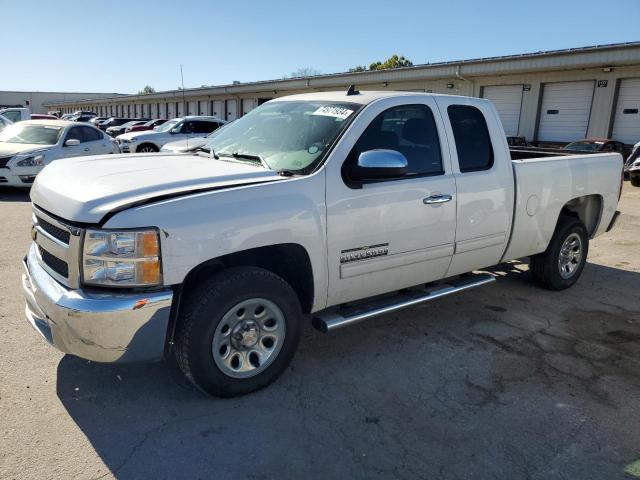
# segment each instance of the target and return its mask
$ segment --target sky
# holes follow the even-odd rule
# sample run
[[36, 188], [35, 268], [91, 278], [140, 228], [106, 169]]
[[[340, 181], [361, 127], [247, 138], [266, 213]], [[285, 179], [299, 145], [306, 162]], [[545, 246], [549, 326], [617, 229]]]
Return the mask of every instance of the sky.
[[185, 87], [277, 79], [303, 68], [312, 68], [325, 74], [346, 71], [351, 67], [385, 59], [395, 53], [405, 56], [416, 64], [514, 54], [639, 40], [640, 0], [536, 0], [532, 2], [516, 2], [512, 0], [368, 1], [323, 0], [315, 1], [264, 0], [260, 1], [130, 0], [0, 0], [0, 90], [105, 92], [134, 93], [149, 84], [158, 91], [178, 88], [181, 83], [179, 65], [183, 65]]

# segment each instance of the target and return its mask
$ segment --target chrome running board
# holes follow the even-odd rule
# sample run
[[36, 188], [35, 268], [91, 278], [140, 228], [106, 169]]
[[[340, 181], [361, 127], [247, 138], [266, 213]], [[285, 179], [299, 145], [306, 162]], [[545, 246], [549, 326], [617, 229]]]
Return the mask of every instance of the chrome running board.
[[365, 304], [358, 305], [320, 312], [313, 318], [312, 323], [315, 328], [324, 333], [348, 326], [378, 316], [423, 303], [466, 290], [494, 282], [496, 277], [488, 274], [477, 274], [458, 278], [417, 290], [413, 289], [396, 295], [390, 298], [387, 296], [383, 298], [379, 297]]

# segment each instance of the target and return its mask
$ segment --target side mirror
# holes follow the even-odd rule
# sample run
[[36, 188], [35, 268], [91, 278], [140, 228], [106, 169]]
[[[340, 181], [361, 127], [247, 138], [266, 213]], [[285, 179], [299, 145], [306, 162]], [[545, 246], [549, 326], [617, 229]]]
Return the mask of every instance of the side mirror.
[[80, 145], [80, 140], [76, 139], [69, 139], [67, 140], [66, 140], [64, 145], [68, 147], [71, 146], [76, 146]]
[[178, 127], [171, 129], [170, 132], [172, 134], [176, 134], [180, 133], [180, 128]]
[[349, 176], [351, 180], [359, 181], [400, 178], [406, 175], [408, 162], [405, 156], [401, 153], [395, 150], [379, 149], [366, 151], [360, 154], [356, 164], [350, 167]]

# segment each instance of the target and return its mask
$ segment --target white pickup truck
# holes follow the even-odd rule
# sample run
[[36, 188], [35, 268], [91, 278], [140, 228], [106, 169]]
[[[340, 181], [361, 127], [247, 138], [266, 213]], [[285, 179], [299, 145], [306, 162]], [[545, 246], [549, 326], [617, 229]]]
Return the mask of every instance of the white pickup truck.
[[215, 133], [205, 150], [191, 155], [143, 154], [69, 159], [52, 163], [39, 174], [31, 191], [33, 206], [33, 242], [24, 261], [23, 287], [27, 319], [46, 340], [62, 351], [99, 362], [154, 361], [174, 352], [185, 375], [202, 390], [218, 396], [238, 396], [268, 385], [280, 375], [292, 359], [305, 317], [324, 333], [378, 315], [492, 282], [493, 275], [471, 272], [512, 259], [530, 257], [533, 280], [550, 289], [565, 289], [578, 280], [586, 261], [589, 240], [613, 227], [621, 189], [622, 157], [616, 153], [513, 160], [495, 108], [488, 100], [455, 96], [393, 92], [357, 92], [352, 88], [347, 92], [327, 92], [289, 96], [270, 101]]

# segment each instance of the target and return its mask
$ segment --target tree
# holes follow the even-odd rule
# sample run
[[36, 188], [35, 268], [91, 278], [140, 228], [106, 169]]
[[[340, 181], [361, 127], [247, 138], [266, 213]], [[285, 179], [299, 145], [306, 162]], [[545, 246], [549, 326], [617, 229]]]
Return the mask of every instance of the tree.
[[355, 67], [349, 69], [349, 72], [353, 73], [356, 72], [363, 72], [367, 70], [367, 67], [364, 65], [359, 65]]
[[289, 75], [289, 78], [305, 77], [314, 76], [321, 74], [321, 71], [318, 70], [312, 67], [301, 67], [296, 70]]
[[372, 70], [381, 70], [399, 68], [411, 66], [414, 64], [411, 61], [403, 56], [399, 56], [396, 54], [394, 54], [385, 61], [383, 62], [378, 61], [370, 64], [369, 69]]
[[138, 92], [138, 94], [142, 94], [144, 95], [149, 94], [156, 93], [155, 89], [152, 87], [148, 85], [146, 85], [143, 89]]

